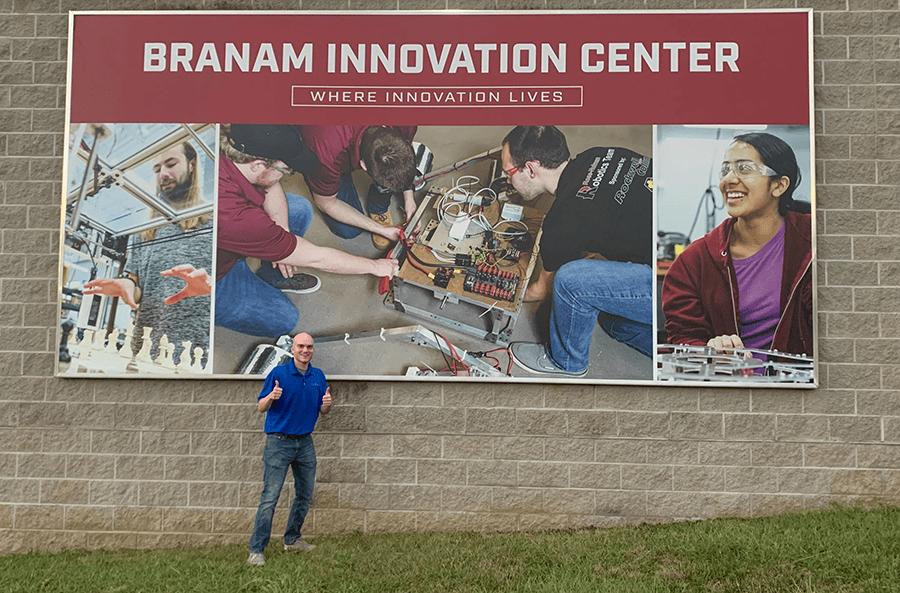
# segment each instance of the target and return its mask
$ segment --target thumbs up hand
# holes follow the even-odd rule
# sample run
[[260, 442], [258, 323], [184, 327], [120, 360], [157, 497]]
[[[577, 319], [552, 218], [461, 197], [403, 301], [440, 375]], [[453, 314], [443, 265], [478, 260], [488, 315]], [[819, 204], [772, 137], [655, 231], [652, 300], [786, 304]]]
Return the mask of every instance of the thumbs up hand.
[[273, 389], [268, 396], [273, 400], [277, 400], [281, 397], [282, 389], [279, 385], [278, 380], [275, 380], [275, 385]]
[[328, 414], [332, 408], [333, 402], [329, 386], [324, 394], [322, 399], [322, 403], [320, 407], [320, 413], [324, 414]]

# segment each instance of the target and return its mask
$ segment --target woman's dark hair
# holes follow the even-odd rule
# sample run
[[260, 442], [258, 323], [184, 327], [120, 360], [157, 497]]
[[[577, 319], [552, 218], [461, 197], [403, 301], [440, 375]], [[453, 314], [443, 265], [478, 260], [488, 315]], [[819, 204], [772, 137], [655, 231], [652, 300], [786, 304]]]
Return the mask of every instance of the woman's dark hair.
[[780, 176], [786, 176], [789, 180], [789, 188], [779, 197], [778, 209], [780, 216], [784, 217], [789, 210], [804, 213], [811, 213], [811, 206], [810, 202], [797, 201], [793, 199], [794, 192], [801, 181], [801, 173], [793, 150], [785, 141], [771, 134], [760, 132], [754, 132], [735, 136], [733, 141], [744, 143], [753, 147], [759, 154], [763, 164], [774, 170]]

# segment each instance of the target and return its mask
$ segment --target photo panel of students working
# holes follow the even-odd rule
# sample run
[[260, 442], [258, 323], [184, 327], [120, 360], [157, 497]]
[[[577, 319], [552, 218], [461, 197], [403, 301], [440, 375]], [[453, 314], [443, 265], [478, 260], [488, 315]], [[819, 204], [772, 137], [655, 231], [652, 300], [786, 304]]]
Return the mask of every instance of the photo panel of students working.
[[[216, 373], [260, 373], [285, 350], [282, 337], [301, 327], [315, 335], [320, 365], [330, 374], [359, 377], [418, 376], [606, 380], [652, 380], [652, 333], [652, 127], [646, 126], [315, 126], [222, 124], [220, 146], [216, 302]], [[613, 281], [596, 287], [597, 278]]]

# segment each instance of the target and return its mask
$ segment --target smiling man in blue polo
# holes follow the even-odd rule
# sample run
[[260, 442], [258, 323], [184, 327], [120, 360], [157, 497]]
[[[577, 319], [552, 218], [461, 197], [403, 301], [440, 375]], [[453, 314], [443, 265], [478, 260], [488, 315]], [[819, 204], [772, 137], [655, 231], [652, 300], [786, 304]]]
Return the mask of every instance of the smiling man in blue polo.
[[284, 549], [308, 551], [316, 547], [302, 539], [301, 531], [312, 497], [316, 471], [316, 455], [311, 435], [320, 414], [328, 414], [332, 408], [332, 398], [324, 374], [310, 364], [314, 351], [314, 340], [308, 333], [301, 333], [294, 337], [291, 349], [293, 359], [273, 369], [267, 377], [258, 399], [257, 410], [266, 413], [265, 430], [267, 435], [263, 458], [264, 468], [263, 489], [249, 546], [250, 551], [248, 563], [261, 566], [265, 564], [264, 551], [270, 540], [274, 512], [289, 467], [294, 473], [295, 495], [284, 536]]

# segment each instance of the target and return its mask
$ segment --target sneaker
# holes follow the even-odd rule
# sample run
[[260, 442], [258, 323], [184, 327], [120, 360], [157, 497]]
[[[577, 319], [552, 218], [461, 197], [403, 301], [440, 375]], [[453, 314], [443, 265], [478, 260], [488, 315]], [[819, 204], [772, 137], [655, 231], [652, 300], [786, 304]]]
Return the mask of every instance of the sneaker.
[[[390, 212], [389, 211], [382, 214], [369, 214], [370, 218], [383, 227], [390, 227], [394, 226]], [[386, 250], [392, 245], [392, 241], [378, 234], [372, 233], [372, 239], [373, 245], [379, 250]]]
[[261, 566], [265, 565], [265, 558], [263, 553], [254, 553], [250, 552], [247, 562], [252, 565], [257, 566]]
[[316, 548], [316, 546], [307, 542], [301, 538], [290, 544], [284, 543], [284, 549], [287, 550], [310, 551]]
[[292, 277], [288, 278], [281, 277], [268, 283], [272, 286], [284, 292], [289, 292], [299, 294], [307, 294], [317, 291], [321, 286], [321, 281], [317, 276], [309, 274], [299, 273], [295, 273]]
[[544, 374], [560, 374], [575, 377], [581, 377], [585, 376], [587, 372], [587, 368], [580, 371], [568, 371], [555, 364], [550, 357], [544, 345], [538, 343], [522, 342], [516, 342], [509, 348], [513, 359], [517, 366], [531, 373]]

